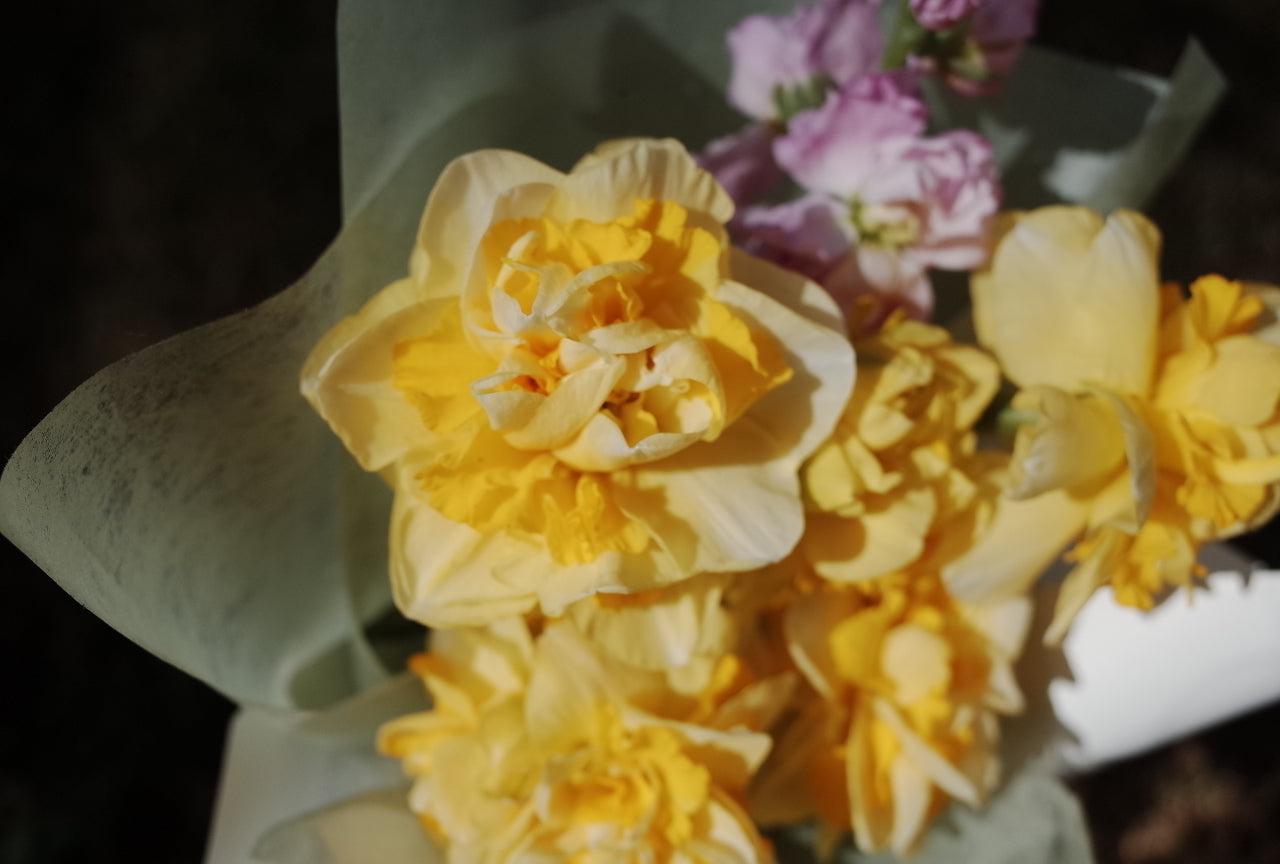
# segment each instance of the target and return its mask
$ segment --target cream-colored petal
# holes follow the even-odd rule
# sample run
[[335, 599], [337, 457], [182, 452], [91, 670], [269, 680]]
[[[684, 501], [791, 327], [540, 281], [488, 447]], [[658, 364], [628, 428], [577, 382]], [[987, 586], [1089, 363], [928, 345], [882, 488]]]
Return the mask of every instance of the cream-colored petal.
[[1031, 624], [1034, 610], [1029, 597], [1024, 595], [978, 604], [958, 603], [959, 613], [967, 623], [986, 637], [990, 651], [995, 657], [1007, 660], [1014, 660], [1020, 655]]
[[1144, 396], [1149, 390], [1155, 362], [1159, 307], [1158, 257], [1160, 241], [1157, 229], [1139, 213], [1119, 210], [1106, 219], [1085, 208], [1062, 206], [1005, 215], [998, 228], [999, 238], [988, 268], [974, 273], [971, 281], [975, 324], [980, 340], [994, 351], [1008, 377], [1022, 386], [1051, 385], [1070, 391], [1089, 383]]
[[853, 519], [822, 514], [810, 515], [801, 547], [806, 558], [816, 571], [825, 578], [844, 583], [871, 579], [900, 570], [919, 558], [925, 550], [925, 539], [938, 512], [937, 500], [932, 489], [922, 486], [906, 490], [893, 499], [885, 510], [865, 513]]
[[[429, 296], [458, 295], [472, 264], [472, 257], [484, 233], [497, 215], [506, 218], [535, 215], [550, 190], [545, 185], [559, 183], [564, 175], [529, 157], [511, 151], [481, 150], [459, 157], [446, 166], [432, 190], [422, 217], [410, 263], [411, 280]], [[511, 191], [527, 184], [540, 184], [536, 194], [522, 196]], [[530, 212], [520, 213], [522, 202]]]
[[615, 657], [642, 668], [665, 670], [688, 666], [699, 656], [719, 656], [731, 650], [735, 629], [733, 618], [723, 603], [728, 576], [717, 574], [700, 574], [657, 591], [651, 603], [637, 604], [626, 602], [611, 608], [607, 597], [602, 604], [591, 598], [575, 604], [568, 610], [571, 616], [578, 610], [591, 610], [595, 612], [586, 623], [577, 618], [580, 628], [593, 639], [609, 647]]
[[563, 377], [554, 391], [538, 404], [535, 410], [519, 428], [505, 433], [504, 438], [514, 447], [527, 450], [548, 450], [563, 446], [574, 438], [600, 410], [625, 368], [623, 360], [617, 357], [601, 357], [596, 364]]
[[642, 605], [621, 605], [614, 607], [598, 602], [597, 598], [586, 598], [571, 605], [567, 611], [568, 617], [588, 636], [612, 655], [632, 665], [650, 669], [660, 669], [683, 666], [691, 662], [700, 645], [702, 616], [698, 597], [677, 590], [683, 582], [666, 589], [673, 594]]
[[564, 182], [547, 214], [553, 218], [567, 220], [578, 218], [601, 222], [631, 215], [634, 201], [646, 199], [674, 201], [696, 214], [708, 214], [715, 223], [727, 223], [734, 213], [733, 201], [710, 174], [702, 170], [679, 142], [669, 139], [631, 139], [624, 142], [609, 142], [579, 162]]
[[919, 838], [924, 827], [932, 797], [932, 783], [928, 775], [914, 760], [903, 754], [895, 759], [890, 770], [890, 783], [894, 805], [893, 823], [888, 846], [896, 856], [907, 857]]
[[1019, 429], [1009, 468], [1008, 496], [1016, 500], [1026, 499], [1054, 489], [1063, 489], [1087, 494], [1122, 468], [1125, 456], [1125, 440], [1115, 409], [1106, 397], [1094, 393], [1072, 394], [1052, 386], [1035, 386], [1019, 392], [1012, 403], [1015, 410], [1036, 412], [1036, 421]]
[[959, 558], [943, 567], [942, 576], [953, 596], [967, 603], [991, 603], [1026, 593], [1032, 584], [1057, 557], [1069, 542], [1084, 530], [1089, 512], [1088, 502], [1073, 498], [1063, 491], [1055, 491], [1022, 501], [999, 499], [993, 521], [976, 544]]
[[753, 821], [730, 795], [718, 787], [711, 787], [711, 798], [706, 808], [706, 823], [702, 835], [685, 843], [691, 862], [710, 864], [773, 864], [774, 856], [771, 846], [763, 839]]
[[893, 815], [892, 808], [881, 806], [878, 800], [868, 800], [876, 791], [879, 773], [878, 756], [872, 737], [873, 726], [877, 721], [873, 706], [867, 703], [882, 701], [874, 698], [867, 700], [859, 700], [855, 704], [845, 744], [846, 761], [845, 770], [847, 794], [850, 804], [851, 826], [857, 847], [869, 851], [877, 851], [884, 847], [892, 833]]
[[658, 718], [630, 707], [623, 710], [624, 723], [634, 728], [643, 725], [659, 725], [677, 732], [686, 740], [684, 751], [709, 770], [716, 785], [736, 791], [744, 789], [769, 752], [772, 742], [770, 735], [741, 728], [722, 730], [701, 725]]
[[561, 461], [581, 471], [600, 472], [618, 471], [632, 465], [639, 465], [669, 457], [704, 437], [701, 431], [682, 433], [659, 433], [646, 436], [633, 445], [628, 443], [620, 425], [614, 417], [599, 411], [568, 444], [555, 450], [554, 455]]
[[313, 349], [302, 369], [301, 384], [302, 394], [331, 426], [364, 469], [377, 472], [416, 446], [420, 446], [428, 435], [416, 410], [393, 385], [393, 346], [401, 340], [429, 331], [447, 301], [419, 302], [410, 280], [401, 280], [374, 296], [359, 312], [340, 321]]
[[950, 682], [952, 654], [949, 643], [942, 636], [921, 626], [905, 623], [890, 630], [883, 642], [880, 653], [880, 666], [886, 677], [895, 685], [894, 698], [901, 704], [915, 703], [933, 692], [945, 689]]
[[447, 519], [403, 487], [396, 493], [391, 517], [390, 558], [393, 595], [398, 608], [409, 618], [434, 627], [451, 627], [483, 624], [508, 616], [521, 614], [535, 606], [538, 597], [531, 591], [518, 592], [496, 577], [494, 572], [506, 568], [528, 567], [536, 561], [553, 571], [556, 567], [545, 550], [501, 534], [484, 535], [467, 525]]
[[1275, 419], [1280, 402], [1280, 345], [1269, 343], [1251, 334], [1225, 338], [1214, 345], [1215, 358], [1206, 373], [1198, 379], [1194, 404], [1225, 424], [1242, 427], [1259, 426]]
[[746, 413], [766, 426], [778, 440], [790, 447], [797, 465], [829, 437], [850, 396], [856, 373], [853, 348], [844, 333], [843, 319], [829, 294], [813, 282], [734, 248], [731, 254], [731, 266], [735, 281], [723, 284], [718, 298], [755, 327], [773, 333], [793, 373], [791, 380], [760, 398]]
[[827, 596], [815, 593], [802, 596], [793, 601], [786, 611], [783, 623], [788, 653], [797, 668], [823, 700], [835, 702], [839, 695], [841, 678], [830, 652], [828, 636], [837, 625], [851, 614], [850, 602], [845, 595]]
[[631, 486], [615, 485], [617, 501], [624, 512], [644, 523], [687, 572], [732, 572], [755, 569], [784, 558], [800, 539], [804, 518], [794, 460], [749, 414], [738, 420], [714, 443], [700, 442], [660, 462], [635, 468]]
[[525, 696], [525, 716], [528, 733], [535, 745], [546, 752], [572, 749], [575, 742], [588, 741], [603, 708], [623, 702], [618, 688], [611, 678], [612, 669], [607, 669], [590, 645], [574, 627], [566, 623], [553, 623], [546, 628], [538, 640], [535, 667]]
[[1127, 397], [1110, 391], [1097, 391], [1110, 401], [1120, 425], [1124, 440], [1125, 455], [1128, 468], [1129, 491], [1132, 497], [1132, 512], [1123, 518], [1113, 517], [1111, 522], [1131, 533], [1136, 532], [1147, 519], [1155, 498], [1156, 477], [1155, 442], [1150, 428]]
[[982, 792], [967, 776], [941, 754], [933, 750], [924, 740], [920, 738], [892, 705], [884, 699], [875, 698], [873, 708], [875, 716], [887, 724], [893, 731], [907, 757], [915, 761], [934, 783], [955, 799], [974, 807], [981, 804]]
[[1097, 589], [1107, 582], [1126, 554], [1133, 541], [1132, 535], [1111, 527], [1105, 527], [1100, 530], [1096, 548], [1075, 566], [1063, 581], [1058, 593], [1051, 622], [1045, 632], [1044, 641], [1047, 645], [1057, 645], [1066, 634], [1074, 618]]

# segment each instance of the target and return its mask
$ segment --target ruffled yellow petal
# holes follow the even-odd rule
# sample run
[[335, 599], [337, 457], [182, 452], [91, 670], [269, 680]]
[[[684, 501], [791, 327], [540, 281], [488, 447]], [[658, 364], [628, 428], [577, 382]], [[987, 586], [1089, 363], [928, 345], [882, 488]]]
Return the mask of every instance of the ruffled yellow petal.
[[1006, 214], [997, 231], [999, 238], [989, 266], [972, 277], [974, 320], [980, 340], [996, 354], [1006, 375], [1021, 386], [1050, 385], [1072, 392], [1086, 385], [1098, 385], [1124, 393], [1147, 394], [1155, 368], [1159, 304], [1157, 267], [1160, 239], [1157, 229], [1140, 214], [1119, 210], [1105, 220], [1088, 208], [1050, 207], [1027, 213]]
[[[410, 451], [425, 433], [417, 408], [404, 400], [394, 383], [394, 358], [389, 346], [437, 324], [447, 305], [447, 301], [421, 302], [410, 280], [399, 281], [373, 297], [357, 314], [344, 319], [314, 347], [302, 370], [302, 392], [317, 412], [325, 419], [364, 469], [374, 471], [383, 469]], [[465, 364], [468, 355], [458, 358]]]
[[724, 224], [732, 218], [734, 207], [728, 195], [710, 175], [696, 168], [681, 144], [673, 140], [628, 139], [603, 144], [577, 164], [550, 209], [550, 215], [563, 220], [578, 218], [604, 222], [621, 216], [618, 202], [639, 199], [669, 200], [693, 211], [706, 214], [717, 223]]
[[[457, 296], [457, 289], [473, 266], [473, 253], [486, 230], [495, 219], [515, 218], [536, 213], [555, 184], [562, 182], [564, 175], [529, 157], [511, 151], [484, 150], [462, 156], [447, 165], [437, 181], [424, 210], [410, 262], [411, 281], [423, 297]], [[526, 190], [522, 200], [514, 208], [510, 193], [518, 189]]]
[[1000, 500], [993, 520], [976, 544], [956, 559], [943, 567], [942, 574], [951, 594], [959, 600], [969, 603], [992, 603], [1025, 594], [1032, 584], [1059, 555], [1071, 540], [1080, 535], [1087, 523], [1090, 508], [1089, 501], [1075, 498], [1063, 491], [1054, 491], [1023, 501]]
[[1009, 470], [1010, 475], [1007, 493], [1014, 500], [1026, 499], [1057, 488], [1087, 494], [1115, 475], [1124, 466], [1125, 442], [1114, 407], [1106, 397], [1095, 393], [1071, 394], [1052, 386], [1036, 386], [1019, 391], [1012, 403], [1014, 410], [1035, 416], [1033, 421], [1019, 428]]

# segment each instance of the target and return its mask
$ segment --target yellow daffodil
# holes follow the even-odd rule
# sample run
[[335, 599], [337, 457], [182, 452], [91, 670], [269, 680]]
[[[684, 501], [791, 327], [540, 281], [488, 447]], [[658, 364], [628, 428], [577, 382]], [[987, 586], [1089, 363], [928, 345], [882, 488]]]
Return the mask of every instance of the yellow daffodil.
[[800, 461], [826, 436], [852, 384], [852, 354], [833, 304], [811, 283], [730, 248], [723, 225], [733, 212], [728, 196], [675, 142], [643, 140], [607, 144], [565, 175], [516, 153], [483, 150], [448, 166], [428, 201], [406, 277], [387, 288], [321, 340], [305, 367], [302, 390], [366, 469], [381, 472], [396, 488], [392, 530], [392, 574], [397, 602], [409, 616], [433, 625], [479, 624], [541, 605], [549, 615], [596, 591], [625, 592], [656, 588], [702, 572], [749, 570], [787, 555], [800, 535], [803, 519], [796, 474]]
[[[1067, 555], [1076, 565], [1064, 583], [1048, 639], [1060, 639], [1074, 615], [1097, 587], [1110, 582], [1118, 602], [1149, 609], [1169, 586], [1191, 587], [1199, 545], [1253, 528], [1273, 515], [1280, 500], [1280, 351], [1267, 301], [1276, 290], [1250, 288], [1213, 275], [1195, 281], [1186, 300], [1176, 286], [1159, 286], [1157, 266], [1160, 238], [1157, 229], [1141, 215], [1121, 210], [1107, 219], [1083, 208], [1056, 207], [1005, 216], [991, 265], [972, 279], [977, 335], [996, 353], [1007, 376], [1023, 388], [1013, 400], [1012, 415], [1020, 421], [1008, 492], [1015, 497], [1056, 496], [1058, 512], [1085, 536]], [[1034, 537], [1039, 526], [1025, 524], [1027, 536]]]
[[1012, 672], [1029, 624], [1030, 603], [1022, 597], [987, 605], [963, 604], [952, 598], [938, 572], [919, 568], [849, 585], [800, 576], [800, 593], [786, 609], [782, 625], [788, 652], [816, 694], [783, 731], [752, 795], [753, 811], [766, 824], [790, 822], [816, 812], [827, 826], [828, 845], [840, 831], [851, 829], [861, 851], [889, 849], [899, 856], [912, 852], [929, 821], [952, 799], [977, 807], [995, 787], [999, 777], [997, 714], [1019, 713], [1023, 701]]
[[954, 343], [943, 328], [895, 318], [879, 332], [857, 341], [858, 375], [853, 394], [832, 435], [806, 464], [801, 475], [811, 513], [801, 546], [811, 565], [825, 578], [848, 582], [885, 575], [925, 558], [947, 559], [966, 549], [985, 522], [996, 495], [991, 473], [1000, 467], [1001, 459], [977, 451], [973, 427], [999, 386], [999, 370], [994, 360], [978, 348]]
[[771, 739], [758, 731], [785, 698], [773, 681], [752, 682], [730, 655], [696, 670], [643, 671], [600, 654], [569, 622], [553, 623], [535, 637], [519, 622], [438, 632], [432, 652], [417, 659], [413, 666], [435, 698], [433, 710], [392, 721], [380, 733], [380, 749], [403, 760], [405, 771], [414, 778], [409, 804], [446, 852], [447, 862], [580, 862], [586, 864], [690, 864], [708, 861], [743, 864], [772, 861], [772, 855], [740, 803], [747, 783], [767, 753]]

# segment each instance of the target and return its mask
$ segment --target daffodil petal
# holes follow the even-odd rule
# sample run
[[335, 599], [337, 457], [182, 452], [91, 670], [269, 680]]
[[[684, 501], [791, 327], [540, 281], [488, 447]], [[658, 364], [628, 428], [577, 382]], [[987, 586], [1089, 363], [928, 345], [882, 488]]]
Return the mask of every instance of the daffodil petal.
[[624, 370], [623, 359], [616, 357], [603, 357], [593, 366], [572, 373], [562, 378], [556, 390], [540, 401], [536, 408], [519, 429], [507, 432], [504, 437], [511, 445], [521, 449], [534, 450], [554, 449], [563, 446], [582, 430], [597, 414]]
[[1199, 381], [1193, 404], [1227, 425], [1243, 427], [1260, 426], [1274, 419], [1280, 406], [1280, 346], [1260, 339], [1252, 334], [1221, 339], [1214, 346], [1214, 361]]
[[1072, 394], [1050, 386], [1036, 386], [1019, 392], [1012, 403], [1016, 409], [1034, 411], [1038, 417], [1034, 422], [1019, 429], [1010, 466], [1009, 497], [1018, 500], [1032, 497], [1054, 489], [1065, 489], [1086, 494], [1121, 469], [1125, 458], [1125, 440], [1116, 411], [1108, 398], [1097, 394]]
[[617, 683], [605, 668], [584, 638], [571, 626], [553, 624], [546, 629], [538, 640], [539, 657], [525, 695], [525, 717], [528, 734], [537, 747], [555, 751], [565, 741], [570, 747], [575, 740], [589, 740], [592, 728], [598, 724], [598, 714], [605, 705], [623, 703]]
[[1136, 532], [1147, 519], [1155, 499], [1156, 487], [1156, 459], [1154, 438], [1150, 428], [1128, 399], [1119, 394], [1108, 391], [1097, 391], [1109, 400], [1119, 421], [1124, 440], [1125, 455], [1128, 467], [1129, 485], [1133, 505], [1131, 521], [1123, 520], [1114, 523], [1131, 532]]
[[[481, 150], [458, 158], [447, 165], [436, 182], [424, 211], [410, 261], [410, 278], [424, 297], [455, 293], [472, 266], [470, 254], [493, 219], [498, 200], [513, 188], [533, 184], [557, 184], [564, 176], [538, 161], [518, 153], [500, 150]], [[510, 213], [507, 218], [526, 214]], [[546, 196], [545, 185], [540, 191]]]
[[1245, 292], [1262, 300], [1266, 309], [1256, 322], [1252, 335], [1274, 345], [1280, 345], [1280, 287], [1261, 283], [1246, 283], [1244, 285]]
[[1007, 376], [1020, 385], [1052, 385], [1072, 392], [1088, 382], [1131, 394], [1147, 394], [1154, 370], [1159, 306], [1157, 263], [1160, 239], [1157, 229], [1140, 214], [1119, 210], [1105, 220], [1090, 209], [1075, 207], [1049, 207], [1027, 213], [1006, 214], [997, 229], [999, 239], [988, 268], [974, 273], [971, 281], [975, 324], [980, 340], [996, 354]]
[[604, 472], [616, 471], [631, 465], [638, 465], [664, 458], [682, 450], [703, 437], [702, 432], [676, 433], [658, 433], [647, 435], [633, 445], [628, 443], [620, 424], [612, 417], [598, 412], [568, 444], [555, 450], [554, 455], [563, 462], [583, 471]]
[[1000, 499], [991, 524], [975, 545], [957, 559], [943, 567], [942, 576], [953, 596], [967, 603], [994, 602], [1024, 594], [1031, 585], [1058, 556], [1068, 543], [1085, 529], [1089, 513], [1089, 503], [1072, 497], [1064, 491], [1055, 491], [1022, 501]]
[[932, 490], [923, 486], [907, 490], [893, 499], [886, 510], [862, 513], [856, 520], [824, 514], [810, 514], [802, 546], [806, 557], [819, 574], [834, 581], [849, 583], [873, 578], [897, 571], [920, 557], [924, 550], [926, 536], [937, 513], [937, 500]]
[[[776, 439], [792, 449], [799, 463], [827, 439], [843, 411], [855, 379], [854, 351], [845, 334], [842, 315], [827, 292], [809, 280], [734, 248], [731, 253], [731, 267], [736, 281], [723, 284], [719, 298], [762, 328], [773, 333], [784, 350], [786, 362], [794, 372], [790, 382], [764, 395], [745, 412], [769, 428]], [[741, 284], [770, 286], [768, 295], [743, 288]]]
[[873, 703], [873, 714], [892, 729], [905, 753], [916, 762], [934, 783], [954, 798], [973, 807], [979, 806], [981, 802], [981, 792], [974, 782], [942, 755], [935, 751], [915, 733], [890, 702], [876, 697]]
[[1132, 536], [1113, 527], [1105, 527], [1100, 530], [1097, 547], [1071, 570], [1061, 584], [1055, 603], [1052, 619], [1044, 635], [1045, 645], [1058, 645], [1066, 634], [1073, 620], [1096, 590], [1104, 584], [1120, 564], [1133, 541]]
[[302, 394], [331, 426], [364, 469], [377, 472], [410, 450], [424, 430], [416, 410], [392, 384], [394, 356], [390, 346], [430, 329], [440, 313], [441, 302], [417, 302], [417, 293], [409, 280], [402, 280], [375, 296], [359, 312], [340, 321], [312, 350], [302, 371]]
[[530, 566], [529, 562], [545, 558], [545, 551], [504, 535], [484, 535], [464, 524], [447, 519], [410, 492], [402, 490], [396, 494], [391, 517], [391, 575], [393, 595], [399, 608], [407, 617], [437, 627], [474, 625], [503, 616], [521, 614], [536, 604], [537, 596], [533, 592], [517, 593], [494, 575], [497, 569]]
[[889, 774], [893, 800], [893, 824], [888, 843], [890, 849], [899, 857], [907, 857], [922, 831], [932, 798], [933, 785], [928, 775], [917, 762], [905, 755], [901, 755], [893, 761]]
[[[642, 521], [688, 572], [728, 572], [754, 569], [779, 560], [789, 553], [801, 536], [804, 519], [793, 457], [749, 414], [727, 429], [714, 444], [698, 443], [658, 463], [634, 468], [631, 487], [617, 486], [617, 501], [626, 513]], [[661, 497], [661, 506], [651, 506], [650, 499]]]
[[[726, 223], [732, 218], [734, 207], [728, 195], [710, 174], [697, 167], [680, 144], [672, 140], [629, 139], [604, 144], [582, 159], [565, 180], [551, 212], [552, 217], [564, 220], [577, 219], [606, 222], [629, 214], [632, 200], [642, 199], [672, 201], [693, 211], [710, 214], [718, 223]], [[620, 201], [628, 212], [618, 211]]]
[[840, 677], [828, 646], [828, 635], [839, 622], [849, 616], [851, 609], [837, 599], [816, 594], [798, 597], [787, 609], [783, 624], [789, 655], [801, 673], [824, 700], [834, 701], [838, 698]]

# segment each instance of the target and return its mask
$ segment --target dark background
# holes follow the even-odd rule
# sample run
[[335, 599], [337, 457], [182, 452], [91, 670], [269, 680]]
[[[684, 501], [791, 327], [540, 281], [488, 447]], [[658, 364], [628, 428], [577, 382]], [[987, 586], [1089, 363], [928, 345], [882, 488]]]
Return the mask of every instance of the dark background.
[[[339, 225], [336, 90], [332, 1], [121, 0], [7, 9], [0, 39], [6, 129], [0, 141], [0, 459], [60, 399], [98, 368], [161, 338], [259, 302], [300, 276], [331, 239]], [[230, 704], [198, 682], [154, 659], [83, 610], [6, 542], [0, 540], [0, 634], [5, 652], [0, 660], [0, 862], [198, 862], [202, 857]], [[1206, 271], [1280, 283], [1280, 2], [1276, 0], [1047, 0], [1039, 43], [1105, 61], [1167, 74], [1189, 33], [1202, 39], [1234, 87], [1189, 156], [1148, 210], [1165, 232], [1165, 276], [1185, 282]], [[1101, 862], [1280, 862], [1280, 707], [1274, 707], [1074, 782], [1088, 811]], [[1278, 564], [1274, 529], [1251, 542], [1254, 553]]]

